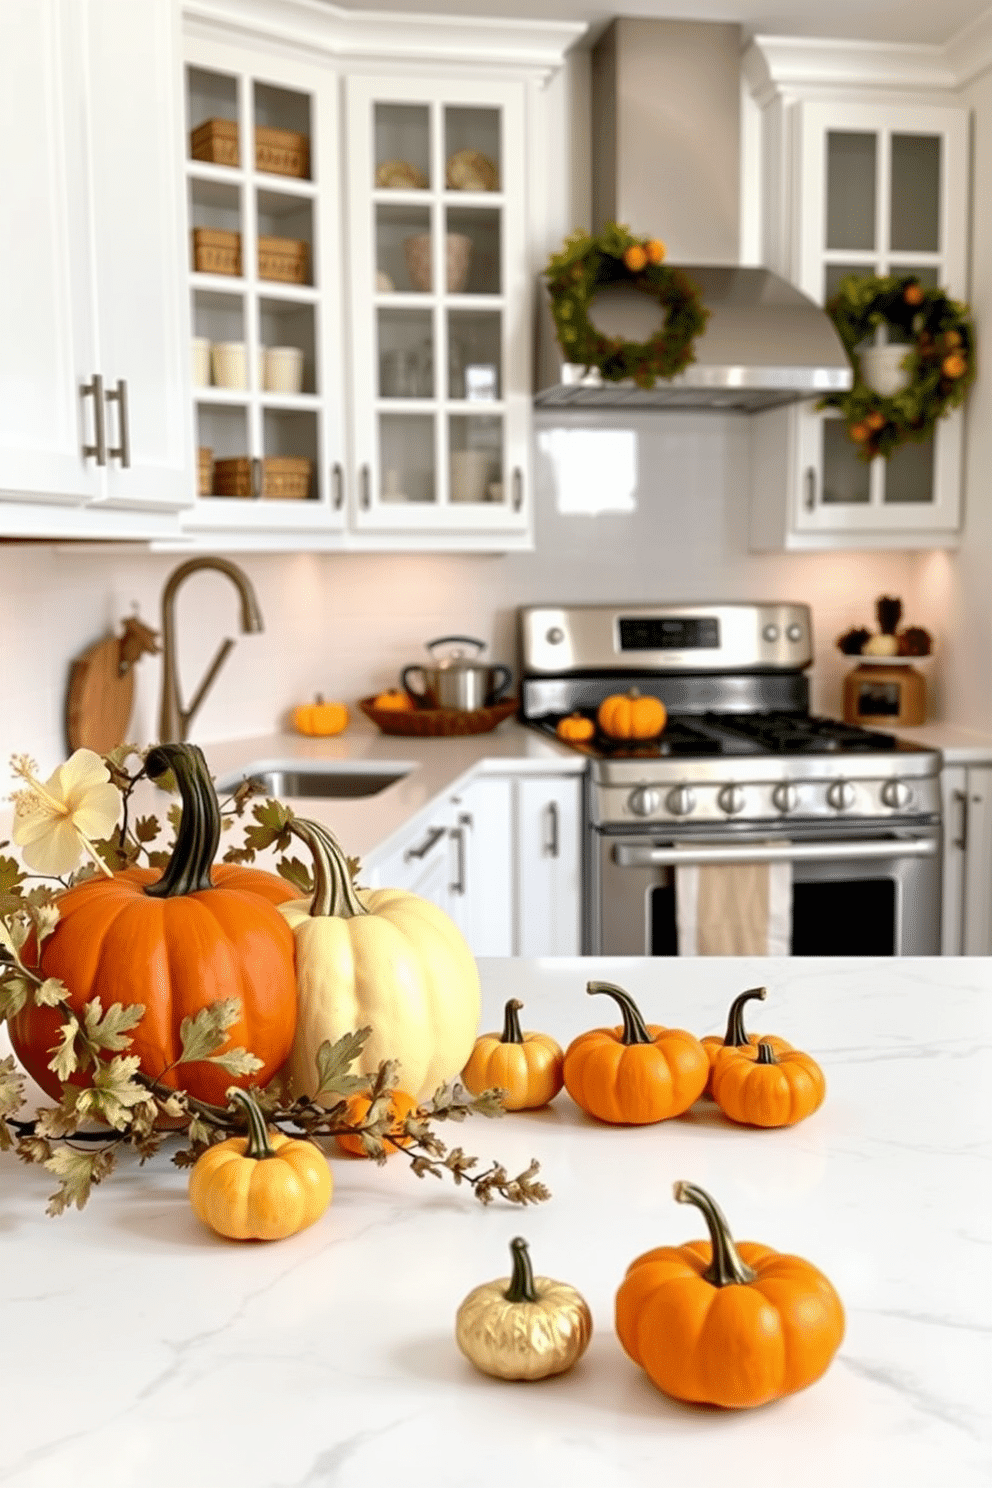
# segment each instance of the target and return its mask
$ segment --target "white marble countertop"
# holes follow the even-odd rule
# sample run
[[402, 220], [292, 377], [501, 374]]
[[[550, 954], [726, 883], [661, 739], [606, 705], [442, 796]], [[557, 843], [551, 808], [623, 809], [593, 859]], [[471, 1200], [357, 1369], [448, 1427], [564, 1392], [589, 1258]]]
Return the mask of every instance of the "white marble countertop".
[[[689, 961], [482, 961], [486, 1027], [496, 1027], [507, 995], [525, 1001], [524, 1026], [545, 1028], [564, 1043], [583, 1028], [614, 1020], [604, 998], [584, 996], [590, 976], [626, 985], [651, 1020], [720, 1032], [730, 997], [761, 982], [770, 996], [750, 1026], [779, 1033], [817, 1056], [829, 1080], [825, 1105], [795, 1129], [763, 1132], [729, 1126], [703, 1102], [683, 1118], [640, 1129], [596, 1125], [561, 1094], [550, 1109], [454, 1127], [449, 1140], [518, 1170], [535, 1156], [554, 1197], [525, 1212], [498, 1201], [487, 1209], [452, 1185], [414, 1177], [400, 1156], [384, 1167], [335, 1159], [336, 1195], [323, 1220], [293, 1239], [268, 1245], [226, 1243], [199, 1226], [186, 1201], [184, 1176], [163, 1157], [116, 1173], [80, 1212], [44, 1217], [52, 1176], [0, 1154], [1, 1303], [5, 1348], [0, 1483], [35, 1488], [354, 1488], [395, 1481], [416, 1487], [639, 1488], [655, 1482], [695, 1488], [731, 1483], [747, 1488], [987, 1488], [992, 1473], [989, 1159], [992, 1151], [992, 960], [747, 961], [718, 959]], [[846, 1305], [847, 1335], [826, 1376], [804, 1392], [758, 1410], [730, 1414], [667, 1401], [623, 1353], [612, 1329], [613, 1296], [629, 1262], [648, 1247], [702, 1236], [701, 1217], [671, 1199], [675, 1179], [694, 1180], [718, 1198], [736, 1235], [805, 1256], [830, 1276]], [[508, 1241], [526, 1235], [537, 1271], [574, 1284], [590, 1302], [596, 1328], [589, 1351], [570, 1374], [528, 1386], [479, 1375], [454, 1346], [454, 1312], [472, 1286], [509, 1273]]]
[[891, 732], [904, 739], [941, 750], [946, 764], [983, 764], [992, 763], [992, 734], [960, 727], [950, 723], [932, 722], [912, 727], [894, 727], [890, 729], [885, 725], [879, 725], [884, 731]]

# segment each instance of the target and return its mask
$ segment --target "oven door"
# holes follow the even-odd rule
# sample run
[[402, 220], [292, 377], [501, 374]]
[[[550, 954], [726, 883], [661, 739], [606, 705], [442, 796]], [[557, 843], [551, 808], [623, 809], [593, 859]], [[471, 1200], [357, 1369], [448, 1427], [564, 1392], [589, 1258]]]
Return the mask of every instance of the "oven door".
[[940, 896], [940, 823], [904, 825], [860, 823], [807, 825], [790, 824], [788, 840], [776, 841], [776, 828], [703, 836], [598, 828], [592, 831], [588, 940], [592, 955], [677, 955], [675, 865], [788, 860], [792, 869], [791, 954], [799, 956], [853, 955], [872, 956], [939, 954]]

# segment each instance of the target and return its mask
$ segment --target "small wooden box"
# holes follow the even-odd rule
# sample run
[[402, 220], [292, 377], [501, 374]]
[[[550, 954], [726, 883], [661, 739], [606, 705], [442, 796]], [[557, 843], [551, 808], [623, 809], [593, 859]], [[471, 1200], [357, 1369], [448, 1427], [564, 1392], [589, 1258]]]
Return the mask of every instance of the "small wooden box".
[[845, 676], [843, 695], [843, 716], [846, 723], [863, 726], [916, 726], [926, 721], [926, 684], [924, 676], [911, 665], [902, 665], [890, 663], [862, 663]]
[[214, 495], [247, 499], [285, 499], [302, 500], [308, 498], [312, 472], [312, 463], [308, 458], [294, 457], [267, 457], [258, 461], [246, 456], [216, 460], [214, 478]]
[[257, 171], [278, 174], [298, 178], [307, 178], [309, 174], [309, 140], [306, 135], [288, 130], [264, 126], [255, 126], [255, 165]]
[[238, 129], [237, 121], [220, 118], [212, 118], [204, 122], [191, 132], [190, 141], [191, 158], [227, 166], [238, 167], [240, 163]]
[[207, 228], [193, 228], [192, 233], [194, 269], [199, 272], [235, 276], [240, 276], [242, 272], [241, 251], [241, 235], [236, 232]]
[[307, 241], [261, 235], [258, 240], [258, 278], [295, 284], [307, 283], [308, 259], [308, 246]]
[[197, 490], [199, 496], [208, 496], [212, 494], [213, 488], [214, 467], [213, 450], [209, 447], [198, 447], [198, 483]]

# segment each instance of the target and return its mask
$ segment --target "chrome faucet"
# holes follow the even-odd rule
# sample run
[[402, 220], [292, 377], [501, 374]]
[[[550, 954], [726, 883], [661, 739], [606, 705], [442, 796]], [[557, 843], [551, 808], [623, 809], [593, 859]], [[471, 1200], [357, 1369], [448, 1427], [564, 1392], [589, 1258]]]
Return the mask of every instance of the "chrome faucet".
[[177, 589], [190, 574], [205, 569], [213, 569], [227, 576], [237, 589], [241, 600], [241, 629], [243, 633], [256, 633], [264, 630], [262, 616], [254, 590], [246, 574], [233, 562], [217, 556], [197, 556], [179, 565], [168, 578], [162, 592], [162, 647], [163, 657], [161, 701], [159, 720], [159, 742], [186, 741], [192, 721], [234, 644], [232, 639], [226, 638], [219, 647], [188, 707], [184, 708], [181, 702], [176, 651], [174, 612]]

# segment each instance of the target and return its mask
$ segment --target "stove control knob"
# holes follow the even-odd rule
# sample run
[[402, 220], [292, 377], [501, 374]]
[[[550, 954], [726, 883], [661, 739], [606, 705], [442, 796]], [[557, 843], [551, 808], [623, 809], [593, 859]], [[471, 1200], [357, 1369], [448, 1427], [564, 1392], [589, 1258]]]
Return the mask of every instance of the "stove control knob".
[[639, 786], [632, 791], [628, 799], [628, 805], [631, 812], [638, 816], [647, 817], [657, 811], [661, 804], [661, 793], [658, 789], [648, 786]]
[[796, 643], [803, 639], [804, 632], [802, 626], [795, 621], [787, 627], [786, 634], [788, 640], [794, 643]]
[[787, 814], [795, 810], [799, 801], [799, 795], [797, 787], [790, 783], [780, 783], [774, 787], [772, 794], [772, 801], [776, 809], [783, 814]]
[[740, 785], [732, 784], [723, 787], [719, 792], [717, 798], [720, 809], [729, 815], [736, 815], [744, 809], [746, 799], [744, 790]]
[[855, 786], [847, 781], [839, 780], [832, 783], [827, 789], [827, 800], [829, 805], [839, 811], [846, 811], [854, 805], [857, 794]]
[[689, 815], [694, 810], [696, 802], [694, 792], [689, 786], [679, 785], [670, 790], [666, 798], [666, 806], [672, 815], [680, 817]]
[[765, 624], [762, 632], [762, 636], [765, 641], [769, 643], [775, 643], [779, 638], [779, 626], [773, 623]]
[[559, 627], [556, 626], [549, 629], [546, 633], [546, 638], [547, 642], [553, 645], [561, 644], [565, 637], [565, 632]]
[[907, 782], [900, 780], [889, 780], [884, 783], [881, 790], [881, 799], [883, 804], [891, 809], [900, 810], [910, 806], [914, 799], [914, 792], [912, 788]]

